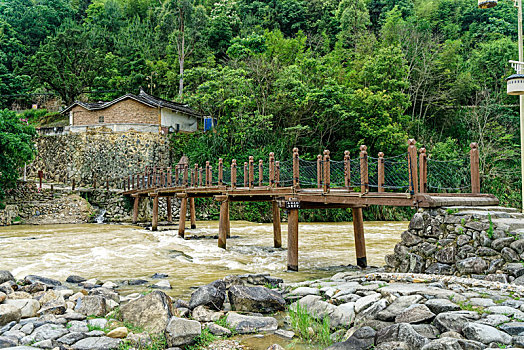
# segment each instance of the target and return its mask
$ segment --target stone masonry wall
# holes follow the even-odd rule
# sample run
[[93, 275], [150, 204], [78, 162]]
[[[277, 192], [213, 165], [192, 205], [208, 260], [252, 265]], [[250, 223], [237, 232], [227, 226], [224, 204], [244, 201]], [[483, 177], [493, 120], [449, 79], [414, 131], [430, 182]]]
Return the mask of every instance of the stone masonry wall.
[[77, 185], [91, 184], [95, 173], [99, 183], [108, 178], [119, 178], [138, 172], [144, 171], [146, 166], [155, 166], [168, 167], [172, 162], [168, 138], [158, 134], [133, 132], [117, 133], [96, 131], [84, 133], [40, 137], [37, 141], [38, 156], [28, 168], [28, 177], [36, 178], [39, 170], [43, 170], [45, 179], [53, 181], [58, 181], [70, 184], [74, 178]]
[[440, 208], [442, 209], [419, 210], [411, 220], [408, 230], [402, 233], [401, 240], [394, 248], [394, 254], [386, 255], [386, 263], [390, 271], [399, 272], [423, 273], [466, 276], [493, 281], [506, 282], [521, 281], [524, 285], [524, 230], [522, 214], [511, 208], [493, 207], [476, 208], [460, 207]]
[[72, 108], [73, 118], [73, 125], [87, 125], [104, 124], [99, 122], [99, 117], [104, 116], [104, 123], [111, 124], [112, 123], [134, 123], [155, 124], [159, 124], [160, 112], [158, 108], [152, 108], [131, 99], [127, 99], [117, 103], [105, 109], [101, 110], [90, 111], [80, 106], [76, 106]]

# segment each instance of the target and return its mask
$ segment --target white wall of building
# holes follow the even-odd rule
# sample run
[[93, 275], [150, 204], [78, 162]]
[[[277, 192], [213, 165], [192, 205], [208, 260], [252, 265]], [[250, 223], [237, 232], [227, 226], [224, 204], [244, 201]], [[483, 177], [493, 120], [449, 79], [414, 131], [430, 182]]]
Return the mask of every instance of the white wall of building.
[[180, 131], [193, 132], [197, 131], [197, 118], [188, 116], [186, 115], [180, 114], [170, 109], [161, 108], [161, 125], [167, 127], [173, 127], [177, 131], [177, 123]]

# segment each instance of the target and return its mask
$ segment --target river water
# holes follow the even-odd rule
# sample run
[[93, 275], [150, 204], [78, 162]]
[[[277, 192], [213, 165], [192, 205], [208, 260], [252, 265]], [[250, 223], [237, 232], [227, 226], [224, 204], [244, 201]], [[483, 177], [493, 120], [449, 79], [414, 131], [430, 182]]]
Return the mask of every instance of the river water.
[[[64, 281], [69, 275], [74, 274], [87, 278], [96, 278], [118, 282], [130, 279], [149, 279], [155, 273], [166, 273], [173, 288], [167, 294], [189, 298], [190, 287], [202, 285], [231, 274], [258, 273], [268, 273], [289, 282], [329, 276], [346, 269], [348, 264], [356, 264], [352, 223], [301, 223], [299, 229], [299, 272], [286, 273], [286, 250], [273, 248], [272, 224], [263, 224], [240, 221], [231, 222], [231, 237], [227, 242], [227, 250], [220, 249], [214, 236], [218, 234], [218, 221], [197, 222], [197, 229], [185, 231], [191, 239], [178, 238], [176, 229], [152, 232], [137, 226], [88, 224], [84, 225], [15, 226], [0, 228], [0, 269], [10, 270], [18, 279], [30, 274], [36, 274]], [[365, 230], [368, 264], [378, 266], [384, 265], [384, 256], [392, 252], [395, 244], [399, 241], [401, 232], [407, 228], [408, 222], [365, 222]], [[287, 226], [282, 224], [283, 247], [287, 240]], [[124, 287], [123, 294], [136, 290]]]

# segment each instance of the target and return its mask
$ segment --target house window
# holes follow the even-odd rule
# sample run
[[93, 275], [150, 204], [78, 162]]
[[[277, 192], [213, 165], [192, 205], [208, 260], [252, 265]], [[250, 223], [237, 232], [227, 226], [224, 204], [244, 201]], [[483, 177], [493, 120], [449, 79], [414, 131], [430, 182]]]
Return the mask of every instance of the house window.
[[104, 116], [99, 116], [99, 123], [104, 123]]

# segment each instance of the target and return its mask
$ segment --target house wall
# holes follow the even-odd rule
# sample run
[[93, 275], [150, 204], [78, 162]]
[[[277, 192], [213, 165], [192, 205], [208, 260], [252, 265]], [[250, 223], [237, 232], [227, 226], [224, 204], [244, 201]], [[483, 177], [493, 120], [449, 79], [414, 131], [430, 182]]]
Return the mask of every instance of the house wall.
[[[102, 110], [90, 111], [78, 105], [72, 108], [72, 125], [89, 125], [104, 124], [127, 123], [152, 124], [158, 125], [159, 112], [157, 108], [153, 108], [128, 98]], [[104, 123], [99, 123], [99, 117], [104, 115]]]
[[197, 131], [197, 118], [184, 115], [176, 112], [170, 109], [162, 108], [161, 111], [161, 125], [168, 128], [172, 126], [176, 131], [177, 127], [177, 124], [179, 124], [179, 131], [193, 132]]

